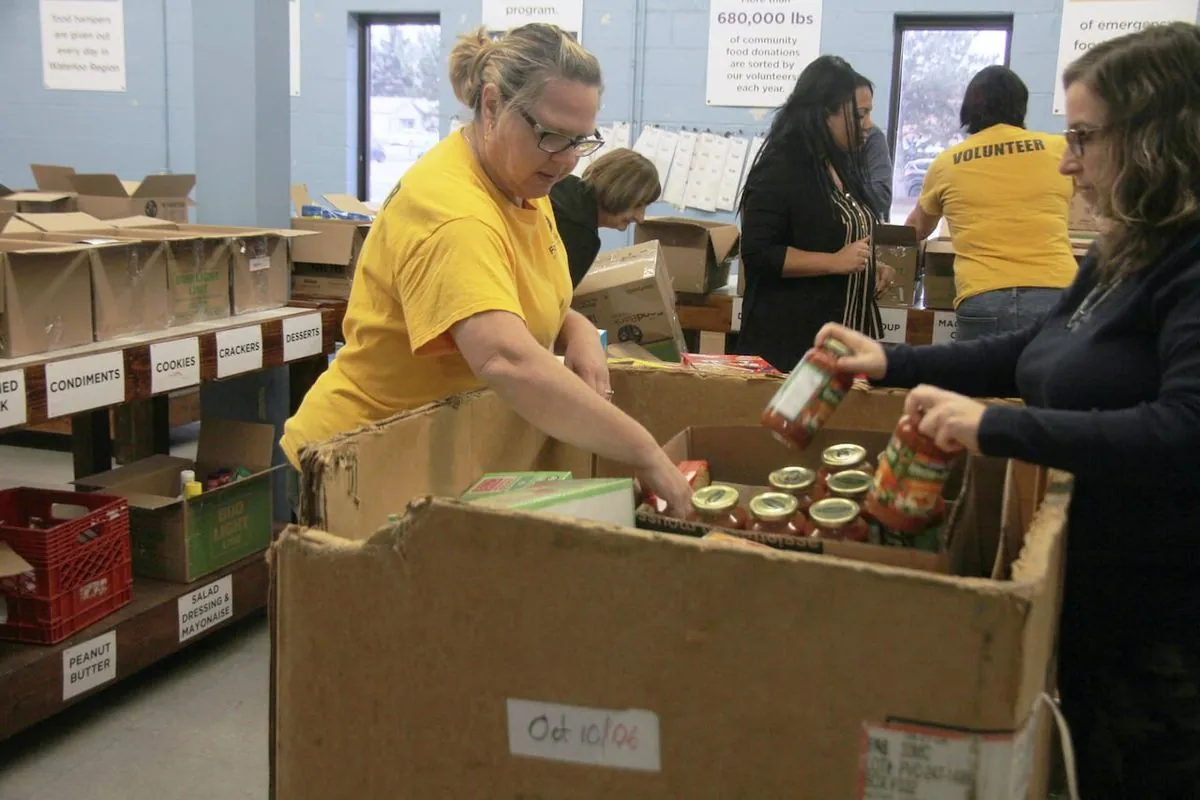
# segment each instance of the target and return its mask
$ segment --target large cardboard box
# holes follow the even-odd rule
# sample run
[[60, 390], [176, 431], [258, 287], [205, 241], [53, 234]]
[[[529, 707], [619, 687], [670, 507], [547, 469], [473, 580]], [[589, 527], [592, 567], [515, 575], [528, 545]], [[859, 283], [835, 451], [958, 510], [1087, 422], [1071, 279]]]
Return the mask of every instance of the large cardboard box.
[[[113, 238], [83, 233], [52, 233], [39, 231], [31, 233], [16, 233], [12, 238], [53, 243], [91, 246], [92, 303], [95, 341], [104, 341], [136, 334], [165, 330], [171, 321], [167, 263], [164, 243], [122, 238]], [[6, 229], [4, 236], [10, 237]]]
[[[127, 497], [131, 516], [133, 568], [135, 575], [189, 583], [267, 547], [271, 539], [273, 523], [271, 465], [275, 434], [275, 426], [206, 418], [201, 424], [196, 460], [159, 455], [77, 481], [81, 488]], [[199, 481], [219, 469], [247, 468], [253, 475], [187, 500], [182, 499], [181, 470], [194, 470]]]
[[12, 358], [63, 349], [93, 342], [91, 270], [93, 248], [88, 245], [57, 244], [46, 242], [30, 242], [0, 237], [0, 358]]
[[954, 273], [955, 250], [949, 238], [935, 238], [922, 243], [921, 255], [924, 308], [936, 310], [953, 310], [956, 293]]
[[[365, 540], [290, 528], [273, 549], [275, 692], [273, 784], [279, 797], [753, 797], [1022, 797], [1047, 756], [1033, 711], [1049, 680], [1061, 580], [1062, 544], [1070, 482], [1058, 475], [1035, 518], [1017, 465], [988, 461], [967, 497], [982, 536], [985, 518], [1000, 557], [977, 575], [942, 575], [821, 555], [737, 549], [717, 543], [517, 512], [487, 511], [450, 501], [417, 500], [402, 521]], [[396, 498], [393, 468], [412, 458], [412, 443], [447, 455], [425, 472], [450, 473], [455, 459], [441, 444], [473, 434], [488, 449], [519, 434], [501, 418], [465, 401], [451, 412], [415, 414], [343, 439], [324, 499], [342, 506], [336, 517], [357, 524], [337, 494], [368, 503], [386, 488]], [[897, 394], [856, 392], [861, 417], [880, 429], [894, 424]], [[640, 401], [678, 403], [675, 392], [649, 392]], [[403, 681], [373, 680], [364, 670], [405, 677]], [[705, 405], [693, 382], [692, 406]], [[526, 439], [525, 456], [541, 453]], [[988, 519], [984, 507], [1006, 511]], [[367, 517], [382, 521], [377, 504]]]
[[0, 211], [39, 213], [59, 213], [77, 211], [76, 195], [71, 192], [41, 191], [14, 191], [0, 185]]
[[140, 181], [123, 181], [114, 174], [76, 174], [71, 177], [71, 183], [78, 196], [78, 209], [100, 219], [114, 219], [140, 215], [183, 223], [187, 223], [190, 204], [188, 196], [196, 184], [195, 174], [167, 174], [149, 175]]
[[616, 342], [632, 342], [641, 345], [662, 360], [678, 362], [686, 348], [675, 307], [675, 297], [665, 263], [663, 251], [658, 242], [651, 242], [601, 253], [575, 291], [572, 306], [600, 328], [609, 331], [610, 338]]
[[916, 230], [909, 226], [880, 224], [875, 227], [873, 238], [874, 253], [877, 267], [885, 265], [893, 268], [896, 273], [895, 285], [881, 294], [878, 300], [879, 305], [885, 307], [908, 308], [913, 306], [917, 275], [920, 258]]
[[[369, 221], [300, 216], [305, 205], [314, 205], [305, 185], [293, 185], [291, 193], [296, 215], [292, 219], [292, 228], [317, 234], [298, 240], [292, 245], [293, 265], [293, 295], [337, 299], [348, 299], [358, 257], [372, 225]], [[374, 212], [355, 198], [348, 195], [330, 194], [323, 198], [338, 211], [373, 216]]]
[[675, 292], [706, 294], [725, 285], [729, 277], [729, 260], [736, 255], [740, 236], [737, 225], [683, 217], [655, 217], [635, 226], [635, 244], [658, 240], [664, 252], [668, 271]]

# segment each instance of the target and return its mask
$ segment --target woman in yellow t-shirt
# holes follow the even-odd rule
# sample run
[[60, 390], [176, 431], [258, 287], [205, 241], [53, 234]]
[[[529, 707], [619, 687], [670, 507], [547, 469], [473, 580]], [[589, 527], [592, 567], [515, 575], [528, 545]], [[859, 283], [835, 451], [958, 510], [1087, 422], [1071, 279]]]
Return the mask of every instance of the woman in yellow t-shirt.
[[959, 118], [969, 135], [965, 141], [944, 151], [934, 160], [926, 176], [919, 202], [907, 221], [923, 240], [934, 231], [945, 215], [956, 254], [955, 266], [957, 337], [960, 341], [1021, 329], [1037, 321], [1056, 304], [1064, 288], [1073, 282], [1077, 271], [1066, 224], [1073, 182], [1057, 171], [1066, 149], [1065, 137], [1025, 130], [1028, 90], [1019, 76], [1004, 66], [990, 66], [975, 75], [965, 93]]
[[[474, 111], [474, 122], [445, 139], [414, 164], [381, 207], [358, 261], [344, 324], [345, 345], [287, 423], [281, 444], [291, 464], [298, 467], [301, 448], [437, 399], [486, 386], [548, 436], [638, 468], [643, 481], [677, 512], [687, 510], [691, 491], [675, 465], [643, 427], [612, 405], [607, 362], [595, 326], [570, 307], [571, 287], [566, 255], [547, 196], [556, 181], [571, 173], [581, 155], [591, 154], [603, 144], [595, 128], [602, 76], [597, 60], [556, 26], [531, 23], [493, 41], [483, 28], [460, 39], [450, 56], [450, 75], [457, 98]], [[551, 352], [556, 346], [564, 354], [566, 367]]]

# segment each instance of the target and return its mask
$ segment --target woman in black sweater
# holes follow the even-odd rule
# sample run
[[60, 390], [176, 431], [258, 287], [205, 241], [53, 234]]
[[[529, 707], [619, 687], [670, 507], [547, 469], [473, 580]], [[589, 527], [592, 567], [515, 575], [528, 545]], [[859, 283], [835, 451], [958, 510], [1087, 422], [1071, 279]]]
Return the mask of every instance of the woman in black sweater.
[[[1200, 28], [1180, 22], [1101, 43], [1066, 70], [1068, 149], [1059, 168], [1092, 204], [1104, 230], [1076, 281], [1046, 318], [1019, 332], [948, 345], [884, 350], [877, 343], [835, 325], [820, 333], [848, 343], [855, 352], [841, 366], [897, 386], [915, 386], [907, 406], [922, 415], [921, 429], [942, 445], [1071, 471], [1076, 476], [1069, 520], [1059, 668], [1061, 697], [1075, 743], [1082, 798], [1200, 798], [1200, 74]], [[987, 407], [964, 396], [1022, 396], [1026, 408]]]
[[749, 171], [739, 206], [742, 224], [741, 257], [747, 280], [742, 325], [736, 346], [739, 353], [761, 356], [778, 369], [789, 372], [808, 349], [821, 326], [835, 320], [877, 339], [882, 332], [875, 294], [894, 278], [889, 267], [877, 272], [870, 239], [875, 221], [858, 163], [861, 147], [871, 126], [869, 96], [863, 93], [868, 105], [860, 105], [855, 98], [859, 77], [850, 65], [839, 57], [821, 56], [802, 72], [791, 95], [775, 116], [759, 154]]

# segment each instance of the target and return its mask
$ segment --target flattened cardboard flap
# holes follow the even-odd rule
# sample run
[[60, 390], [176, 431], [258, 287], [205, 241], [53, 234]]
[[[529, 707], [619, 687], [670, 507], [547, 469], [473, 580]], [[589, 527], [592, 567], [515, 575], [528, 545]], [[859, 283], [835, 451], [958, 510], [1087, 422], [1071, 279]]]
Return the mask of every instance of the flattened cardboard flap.
[[113, 226], [86, 213], [80, 212], [67, 212], [69, 213], [19, 214], [18, 218], [40, 230], [50, 232], [105, 231], [111, 231]]
[[22, 574], [30, 571], [34, 568], [24, 559], [13, 550], [10, 545], [4, 542], [0, 542], [0, 577], [9, 577]]
[[142, 215], [106, 220], [105, 223], [116, 228], [147, 228], [173, 230], [177, 228], [177, 224], [162, 219], [149, 217]]
[[373, 217], [376, 213], [357, 198], [350, 194], [323, 194], [324, 199], [335, 209], [343, 212], [360, 214]]
[[71, 181], [75, 191], [82, 195], [126, 198], [131, 196], [125, 184], [113, 173], [97, 174], [76, 174], [72, 176]]
[[77, 173], [74, 168], [67, 166], [36, 164], [32, 164], [31, 169], [36, 185], [40, 190], [74, 192], [75, 190], [71, 178]]
[[186, 198], [195, 186], [196, 178], [194, 174], [157, 174], [147, 176], [141, 181], [132, 196], [140, 198]]
[[307, 205], [313, 205], [313, 200], [309, 192], [306, 184], [293, 184], [290, 188], [290, 196], [295, 215], [300, 215], [303, 207]]
[[8, 194], [5, 199], [16, 202], [37, 202], [48, 203], [61, 201], [75, 196], [73, 192], [33, 191], [19, 191]]
[[217, 419], [202, 419], [198, 442], [196, 463], [202, 468], [210, 466], [234, 468], [244, 467], [256, 473], [270, 468], [276, 434], [274, 425]]
[[955, 255], [955, 250], [951, 239], [947, 238], [938, 238], [936, 239], [926, 240], [923, 245], [925, 253], [944, 254]]

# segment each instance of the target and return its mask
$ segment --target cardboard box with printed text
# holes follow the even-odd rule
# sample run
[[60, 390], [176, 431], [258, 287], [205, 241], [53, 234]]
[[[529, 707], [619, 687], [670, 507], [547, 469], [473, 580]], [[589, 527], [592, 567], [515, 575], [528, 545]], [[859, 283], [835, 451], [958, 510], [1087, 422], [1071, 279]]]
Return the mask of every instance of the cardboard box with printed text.
[[195, 174], [152, 174], [138, 181], [123, 180], [113, 173], [82, 174], [67, 166], [34, 164], [31, 168], [40, 191], [69, 191], [77, 194], [76, 207], [57, 209], [63, 211], [79, 210], [99, 219], [112, 219], [139, 215], [179, 222], [187, 222], [191, 203], [189, 196], [196, 183]]

